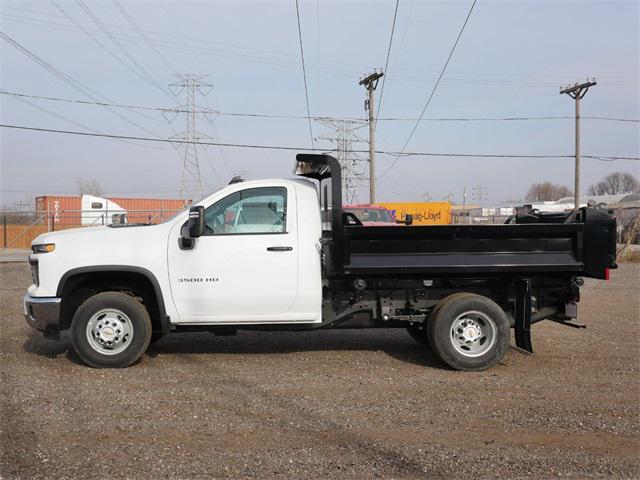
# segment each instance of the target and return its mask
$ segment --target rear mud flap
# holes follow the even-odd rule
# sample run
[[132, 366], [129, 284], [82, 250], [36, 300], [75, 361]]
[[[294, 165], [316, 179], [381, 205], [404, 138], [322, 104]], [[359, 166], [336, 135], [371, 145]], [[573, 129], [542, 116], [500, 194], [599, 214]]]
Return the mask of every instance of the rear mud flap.
[[533, 353], [531, 338], [531, 288], [529, 279], [517, 279], [515, 283], [516, 296], [515, 303], [515, 334], [516, 346], [521, 349]]

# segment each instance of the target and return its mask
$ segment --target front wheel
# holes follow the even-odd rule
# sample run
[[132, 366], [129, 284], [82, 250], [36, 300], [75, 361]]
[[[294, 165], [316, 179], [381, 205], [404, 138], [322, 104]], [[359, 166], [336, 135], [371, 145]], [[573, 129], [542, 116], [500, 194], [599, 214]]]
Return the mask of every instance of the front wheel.
[[71, 339], [74, 349], [80, 358], [88, 365], [97, 368], [120, 368], [129, 366], [138, 360], [149, 346], [152, 330], [151, 320], [145, 307], [136, 299], [126, 294], [118, 292], [103, 292], [95, 295], [86, 300], [77, 310], [73, 317], [71, 327]]
[[434, 311], [428, 323], [428, 337], [435, 352], [445, 363], [456, 370], [469, 371], [480, 371], [485, 370], [493, 366], [501, 360], [507, 352], [510, 340], [510, 324], [507, 316], [501, 307], [492, 300], [486, 297], [471, 293], [460, 293], [451, 295], [441, 301]]

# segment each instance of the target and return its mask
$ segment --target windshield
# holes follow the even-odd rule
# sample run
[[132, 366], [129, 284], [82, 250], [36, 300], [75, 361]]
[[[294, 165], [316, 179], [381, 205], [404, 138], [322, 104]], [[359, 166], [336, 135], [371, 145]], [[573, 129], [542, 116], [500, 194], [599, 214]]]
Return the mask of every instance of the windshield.
[[375, 222], [396, 223], [394, 218], [387, 209], [373, 208], [368, 208], [364, 207], [362, 208], [345, 208], [344, 210], [345, 212], [354, 214], [361, 222]]
[[199, 204], [212, 194], [227, 186], [224, 186], [210, 193], [209, 193], [198, 199], [194, 201], [190, 201], [183, 209], [177, 211], [172, 215], [159, 223], [164, 223], [169, 222], [176, 218], [180, 215], [189, 210], [191, 207]]

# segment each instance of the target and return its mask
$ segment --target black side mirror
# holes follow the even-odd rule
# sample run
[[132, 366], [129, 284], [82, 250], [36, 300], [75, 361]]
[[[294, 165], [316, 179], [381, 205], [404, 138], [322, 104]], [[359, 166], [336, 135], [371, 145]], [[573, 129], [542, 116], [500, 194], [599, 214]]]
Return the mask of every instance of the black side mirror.
[[413, 222], [413, 216], [410, 214], [406, 214], [404, 220], [397, 220], [396, 223], [401, 224], [403, 224], [407, 226], [411, 225]]
[[188, 238], [197, 238], [203, 235], [205, 230], [204, 206], [195, 206], [190, 208], [189, 213], [189, 219], [187, 223], [188, 234]]
[[192, 249], [195, 244], [194, 239], [203, 235], [205, 229], [204, 206], [195, 206], [190, 208], [188, 221], [183, 226], [181, 230], [181, 237], [179, 240], [180, 249]]

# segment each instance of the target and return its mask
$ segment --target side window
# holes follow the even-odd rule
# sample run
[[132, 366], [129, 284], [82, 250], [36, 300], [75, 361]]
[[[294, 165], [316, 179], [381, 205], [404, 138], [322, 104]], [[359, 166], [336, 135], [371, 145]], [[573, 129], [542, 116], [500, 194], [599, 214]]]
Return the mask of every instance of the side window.
[[263, 234], [286, 233], [287, 190], [283, 187], [263, 187], [243, 190], [229, 195], [210, 206], [205, 211], [205, 235]]

